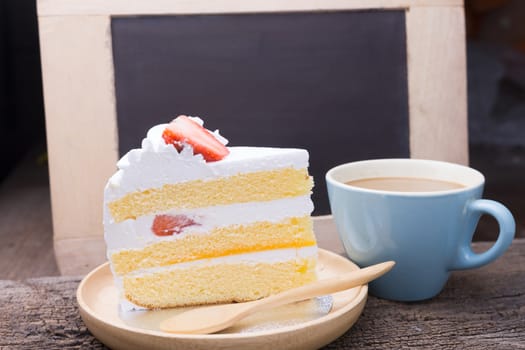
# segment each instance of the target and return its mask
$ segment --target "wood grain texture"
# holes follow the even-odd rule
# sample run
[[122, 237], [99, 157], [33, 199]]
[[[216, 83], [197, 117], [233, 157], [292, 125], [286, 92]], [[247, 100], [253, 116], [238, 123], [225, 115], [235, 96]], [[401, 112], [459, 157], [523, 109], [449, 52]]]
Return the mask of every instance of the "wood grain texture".
[[[515, 240], [509, 251], [501, 258], [492, 264], [479, 269], [453, 273], [443, 292], [436, 298], [429, 301], [410, 303], [391, 302], [371, 297], [360, 320], [344, 337], [331, 344], [326, 349], [340, 349], [352, 339], [352, 346], [360, 349], [397, 348], [432, 349], [523, 349], [525, 342], [525, 271], [525, 240]], [[478, 250], [486, 250], [492, 243], [477, 243], [473, 246]]]
[[38, 162], [39, 153], [44, 147], [43, 145], [35, 151], [31, 151], [20, 163], [0, 187], [0, 279], [23, 279], [31, 277], [59, 275], [53, 250], [50, 196], [47, 174], [47, 167], [42, 162]]
[[[454, 273], [442, 293], [430, 301], [411, 303], [392, 302], [370, 297], [358, 322], [344, 335], [324, 349], [397, 349], [406, 348], [429, 349], [523, 349], [525, 342], [525, 247], [525, 240], [515, 240], [507, 253], [494, 263], [479, 269]], [[77, 348], [88, 349], [106, 349], [87, 330], [80, 318], [75, 299], [75, 294], [80, 277], [51, 277], [16, 282], [0, 280], [0, 348], [49, 349]], [[475, 250], [487, 249], [492, 243], [475, 243]]]
[[457, 7], [415, 7], [407, 11], [406, 23], [407, 33], [407, 52], [408, 60], [410, 145], [411, 157], [447, 161], [468, 165], [467, 95], [466, 76], [466, 40], [463, 8]]
[[287, 1], [273, 0], [269, 1], [265, 0], [244, 1], [226, 0], [214, 1], [198, 0], [179, 0], [175, 1], [167, 0], [144, 1], [138, 0], [115, 0], [110, 2], [103, 0], [90, 1], [74, 0], [38, 0], [37, 4], [39, 16], [80, 15], [133, 15], [156, 14], [190, 14], [236, 13], [271, 12], [310, 11], [319, 11], [349, 9], [367, 9], [425, 7], [429, 6], [438, 7], [463, 6], [463, 0], [325, 0], [321, 1], [315, 0], [291, 0]]
[[50, 278], [34, 279], [16, 282], [4, 280], [0, 281], [0, 311], [0, 349], [62, 349], [66, 348], [89, 349], [106, 349], [103, 345], [92, 337], [80, 318], [76, 302], [75, 291], [79, 283], [79, 277], [59, 278]]
[[52, 240], [52, 233], [51, 210], [49, 200], [49, 190], [46, 186], [39, 188], [26, 188], [13, 191], [0, 191], [0, 210], [1, 214], [0, 225], [0, 279], [16, 279], [40, 276], [57, 275], [57, 267], [54, 254]]
[[117, 158], [116, 133], [116, 119], [110, 34], [109, 29], [110, 21], [108, 17], [47, 17], [39, 19], [42, 64], [49, 160], [50, 180], [52, 200], [54, 233], [55, 239], [98, 236], [102, 235], [102, 205], [105, 182], [114, 171]]

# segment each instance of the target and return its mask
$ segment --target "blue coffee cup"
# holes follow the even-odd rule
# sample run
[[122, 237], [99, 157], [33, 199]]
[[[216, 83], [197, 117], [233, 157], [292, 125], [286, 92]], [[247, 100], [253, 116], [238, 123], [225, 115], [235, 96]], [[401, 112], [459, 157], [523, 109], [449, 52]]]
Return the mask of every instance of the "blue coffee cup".
[[[492, 200], [481, 199], [484, 185], [484, 176], [477, 170], [464, 166], [445, 162], [413, 159], [380, 159], [354, 162], [336, 166], [327, 172], [326, 179], [331, 209], [339, 235], [349, 258], [362, 267], [393, 259], [397, 263], [389, 273], [369, 284], [370, 294], [386, 299], [401, 301], [416, 301], [432, 298], [440, 292], [446, 283], [451, 271], [479, 267], [495, 260], [509, 247], [514, 237], [515, 223], [512, 215], [506, 207]], [[345, 184], [352, 181], [363, 179], [392, 177], [397, 178], [427, 179], [457, 183], [462, 188], [437, 191], [406, 192], [389, 189], [385, 190], [369, 189]], [[483, 253], [475, 253], [471, 248], [472, 238], [479, 219], [484, 213], [493, 216], [499, 224], [499, 235], [493, 246]]]

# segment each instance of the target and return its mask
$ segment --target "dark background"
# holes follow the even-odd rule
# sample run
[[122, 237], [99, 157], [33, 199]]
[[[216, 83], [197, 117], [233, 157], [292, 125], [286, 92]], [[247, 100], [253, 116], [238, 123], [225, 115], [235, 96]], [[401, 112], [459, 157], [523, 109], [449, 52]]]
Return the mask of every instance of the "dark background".
[[[485, 197], [501, 201], [509, 207], [517, 219], [518, 235], [524, 236], [525, 179], [525, 2], [518, 0], [466, 0], [466, 9], [468, 37], [469, 141], [471, 165], [485, 173], [487, 180]], [[37, 22], [34, 0], [2, 0], [0, 4], [0, 189], [7, 190], [1, 183], [13, 176], [21, 176], [15, 170], [24, 159], [34, 166], [27, 171], [41, 174], [41, 183], [47, 183], [44, 113], [42, 95]], [[494, 226], [491, 220], [483, 218], [481, 229]], [[479, 238], [493, 238], [495, 234], [491, 228], [491, 233]]]
[[39, 52], [38, 31], [35, 5], [34, 1], [20, 0], [0, 0], [0, 181], [5, 178], [23, 156], [31, 149], [37, 146], [45, 144], [45, 126]]
[[237, 15], [136, 17], [112, 19], [112, 33], [119, 143], [120, 155], [138, 146], [152, 125], [168, 122], [178, 114], [201, 116], [210, 130], [219, 129], [232, 146], [294, 147], [308, 149], [310, 156], [309, 171], [315, 182], [312, 198], [315, 205], [314, 215], [330, 214], [324, 175], [328, 169], [348, 161], [378, 158], [404, 158], [409, 156], [408, 99], [405, 18], [404, 11], [354, 11], [333, 13], [258, 14]]

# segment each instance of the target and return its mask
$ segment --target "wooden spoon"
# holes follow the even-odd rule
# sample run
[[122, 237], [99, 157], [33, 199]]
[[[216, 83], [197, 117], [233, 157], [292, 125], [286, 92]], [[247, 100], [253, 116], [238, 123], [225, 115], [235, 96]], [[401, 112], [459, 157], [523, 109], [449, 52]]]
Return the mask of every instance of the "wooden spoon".
[[200, 307], [176, 315], [161, 322], [160, 327], [163, 332], [189, 334], [204, 334], [213, 333], [229, 327], [244, 318], [256, 312], [295, 302], [341, 291], [365, 284], [379, 277], [390, 270], [396, 263], [392, 261], [387, 261], [335, 277], [321, 280], [271, 296], [250, 302], [216, 305]]

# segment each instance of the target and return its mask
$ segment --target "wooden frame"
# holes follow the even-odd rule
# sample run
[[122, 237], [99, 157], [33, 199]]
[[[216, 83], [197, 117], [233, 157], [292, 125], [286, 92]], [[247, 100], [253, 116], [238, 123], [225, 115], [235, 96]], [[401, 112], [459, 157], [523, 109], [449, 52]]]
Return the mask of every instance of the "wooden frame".
[[[459, 0], [268, 0], [239, 1], [229, 0], [210, 1], [202, 0], [109, 0], [38, 0], [38, 11], [52, 202], [55, 252], [61, 274], [74, 274], [85, 273], [105, 260], [102, 219], [103, 186], [114, 170], [118, 155], [117, 125], [110, 24], [112, 16], [275, 12], [348, 10], [359, 9], [405, 9], [407, 39], [410, 148], [411, 157], [443, 160], [468, 164], [465, 33], [463, 1]], [[330, 216], [315, 219], [316, 226], [332, 225]]]

